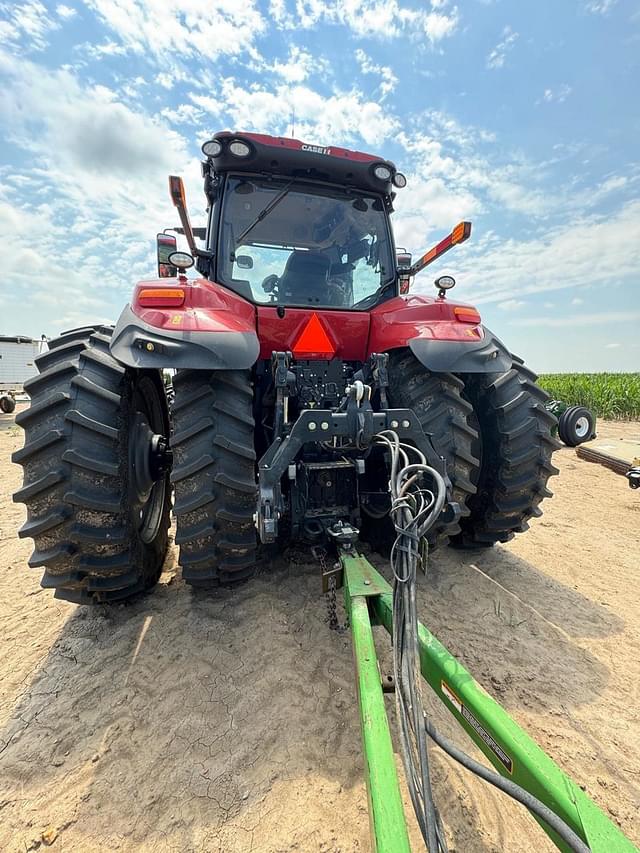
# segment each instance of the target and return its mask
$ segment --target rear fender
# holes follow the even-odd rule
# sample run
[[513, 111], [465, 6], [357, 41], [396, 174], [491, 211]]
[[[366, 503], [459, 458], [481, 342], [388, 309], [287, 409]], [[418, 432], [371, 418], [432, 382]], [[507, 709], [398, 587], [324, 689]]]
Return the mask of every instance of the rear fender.
[[[409, 347], [417, 359], [431, 372], [473, 373], [503, 372], [511, 368], [513, 357], [506, 347], [491, 331], [481, 324], [479, 313], [470, 306], [444, 299], [418, 295], [407, 298], [397, 297], [382, 304], [371, 312], [371, 329], [368, 348], [369, 353], [387, 351], [403, 347]], [[469, 322], [466, 318], [470, 316], [475, 317], [476, 322]]]
[[[257, 361], [259, 348], [254, 307], [239, 296], [206, 279], [195, 279], [187, 282], [174, 280], [169, 283], [165, 280], [140, 282], [136, 286], [131, 304], [125, 307], [116, 325], [111, 342], [111, 352], [116, 359], [127, 366], [141, 368], [208, 369], [247, 369]], [[169, 307], [161, 296], [141, 303], [140, 295], [143, 290], [177, 290], [184, 290], [184, 302]]]
[[510, 369], [514, 359], [503, 343], [486, 327], [481, 326], [483, 336], [481, 340], [459, 341], [429, 339], [417, 337], [408, 341], [409, 347], [415, 356], [430, 372], [467, 373], [501, 373]]

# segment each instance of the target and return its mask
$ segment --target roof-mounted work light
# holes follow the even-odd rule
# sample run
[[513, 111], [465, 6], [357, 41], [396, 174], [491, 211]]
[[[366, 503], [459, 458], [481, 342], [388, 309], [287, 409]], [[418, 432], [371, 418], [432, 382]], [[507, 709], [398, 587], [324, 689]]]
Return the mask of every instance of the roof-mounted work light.
[[222, 145], [220, 141], [216, 139], [214, 139], [206, 142], [202, 145], [201, 149], [204, 155], [208, 157], [216, 157], [220, 155], [222, 151]]
[[251, 150], [250, 146], [246, 143], [240, 140], [234, 140], [230, 142], [228, 148], [230, 153], [237, 157], [242, 158], [246, 158], [251, 154]]

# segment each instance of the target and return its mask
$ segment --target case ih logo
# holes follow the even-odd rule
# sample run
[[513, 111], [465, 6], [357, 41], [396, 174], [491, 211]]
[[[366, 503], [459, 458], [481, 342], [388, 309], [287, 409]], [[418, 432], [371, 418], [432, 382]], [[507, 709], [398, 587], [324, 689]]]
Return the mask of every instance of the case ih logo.
[[300, 150], [319, 154], [328, 155], [331, 153], [331, 149], [319, 146], [315, 146], [311, 145], [303, 144]]

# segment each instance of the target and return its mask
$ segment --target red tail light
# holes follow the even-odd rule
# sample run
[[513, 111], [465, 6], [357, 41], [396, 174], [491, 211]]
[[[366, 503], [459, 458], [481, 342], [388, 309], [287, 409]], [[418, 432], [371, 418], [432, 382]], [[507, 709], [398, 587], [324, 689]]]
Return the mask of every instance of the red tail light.
[[139, 291], [138, 299], [141, 305], [154, 307], [171, 306], [178, 306], [183, 304], [185, 297], [185, 291], [181, 288], [144, 288]]
[[481, 323], [481, 316], [475, 308], [460, 306], [454, 306], [454, 314], [457, 320], [461, 322], [477, 324]]

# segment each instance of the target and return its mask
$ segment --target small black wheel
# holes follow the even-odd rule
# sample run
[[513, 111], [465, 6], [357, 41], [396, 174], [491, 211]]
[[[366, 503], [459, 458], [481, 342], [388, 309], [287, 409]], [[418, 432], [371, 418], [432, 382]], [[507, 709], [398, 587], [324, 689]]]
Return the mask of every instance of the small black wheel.
[[595, 437], [595, 418], [591, 411], [585, 407], [579, 406], [570, 406], [560, 417], [558, 423], [558, 435], [565, 445], [572, 447], [577, 446]]
[[8, 395], [4, 395], [0, 397], [0, 410], [5, 414], [9, 414], [13, 413], [16, 407], [16, 401], [12, 396]]
[[77, 329], [51, 341], [49, 350], [35, 359], [40, 374], [24, 384], [31, 398], [31, 407], [17, 415], [16, 421], [25, 431], [25, 445], [12, 456], [24, 469], [24, 483], [13, 499], [27, 505], [27, 519], [18, 536], [34, 538], [35, 548], [28, 565], [45, 567], [41, 586], [55, 589], [55, 597], [86, 605], [127, 599], [151, 587], [159, 579], [168, 543], [170, 502], [168, 437], [169, 433], [168, 409], [160, 372], [125, 369], [110, 353], [111, 327]]

